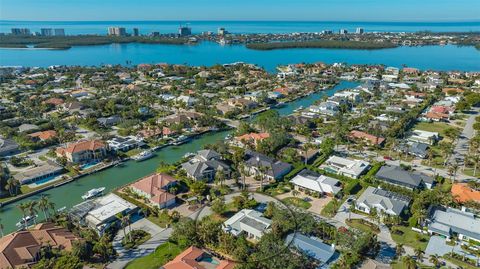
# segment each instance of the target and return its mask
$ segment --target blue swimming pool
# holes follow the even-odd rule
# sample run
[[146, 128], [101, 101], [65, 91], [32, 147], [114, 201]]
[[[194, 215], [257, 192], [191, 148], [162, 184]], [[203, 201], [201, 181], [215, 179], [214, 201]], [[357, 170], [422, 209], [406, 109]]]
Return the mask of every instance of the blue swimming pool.
[[81, 171], [82, 170], [85, 170], [97, 165], [100, 162], [90, 162], [92, 163], [87, 163], [80, 166]]

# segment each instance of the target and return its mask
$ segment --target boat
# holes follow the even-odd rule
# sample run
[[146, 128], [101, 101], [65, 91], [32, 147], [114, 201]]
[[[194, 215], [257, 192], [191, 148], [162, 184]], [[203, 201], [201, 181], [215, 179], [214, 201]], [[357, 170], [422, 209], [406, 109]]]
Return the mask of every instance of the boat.
[[98, 196], [102, 195], [104, 190], [105, 190], [105, 187], [101, 187], [101, 188], [92, 189], [88, 191], [83, 195], [81, 196], [83, 200], [87, 200], [95, 197]]
[[182, 144], [188, 141], [189, 140], [191, 139], [189, 137], [184, 135], [181, 135], [172, 143], [177, 146]]
[[298, 112], [304, 109], [304, 107], [302, 106], [299, 107], [293, 110], [293, 112]]
[[154, 155], [153, 151], [149, 150], [145, 150], [147, 151], [142, 151], [142, 152], [132, 157], [132, 159], [136, 160], [137, 161], [141, 161], [146, 160], [150, 158], [154, 157]]
[[183, 157], [184, 158], [189, 158], [195, 156], [196, 154], [191, 152], [187, 152]]
[[16, 225], [18, 228], [22, 228], [26, 226], [30, 226], [34, 220], [39, 216], [37, 215], [30, 215], [23, 218], [18, 222], [17, 221]]

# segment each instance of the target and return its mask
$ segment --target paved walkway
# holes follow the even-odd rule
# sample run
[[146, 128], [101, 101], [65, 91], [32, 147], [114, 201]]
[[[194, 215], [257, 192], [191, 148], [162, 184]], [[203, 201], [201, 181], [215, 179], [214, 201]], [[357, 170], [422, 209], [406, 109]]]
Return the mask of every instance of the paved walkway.
[[[126, 250], [122, 247], [121, 242], [124, 236], [122, 228], [119, 230], [112, 243], [118, 255], [115, 261], [106, 266], [110, 269], [121, 269], [125, 267], [129, 262], [133, 260], [147, 255], [151, 253], [160, 245], [166, 242], [171, 235], [173, 229], [169, 228], [165, 229], [161, 228], [148, 220], [144, 218], [137, 221], [131, 225], [131, 230], [143, 230], [151, 234], [152, 237], [147, 241], [135, 249]], [[129, 231], [127, 226], [126, 231], [127, 233]]]

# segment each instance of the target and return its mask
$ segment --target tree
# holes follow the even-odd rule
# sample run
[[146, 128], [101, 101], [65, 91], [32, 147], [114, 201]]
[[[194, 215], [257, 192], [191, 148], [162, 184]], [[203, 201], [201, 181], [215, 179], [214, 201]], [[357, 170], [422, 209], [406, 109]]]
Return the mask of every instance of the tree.
[[436, 268], [440, 267], [441, 263], [439, 259], [439, 256], [436, 254], [432, 255], [430, 255], [430, 257], [429, 261], [434, 264]]
[[451, 164], [448, 169], [448, 173], [450, 176], [453, 184], [455, 181], [456, 177], [459, 166], [457, 162], [455, 162]]
[[36, 208], [37, 202], [32, 200], [26, 203], [27, 205], [27, 211], [29, 215], [29, 216], [33, 218], [34, 224], [36, 224], [36, 215], [37, 211]]
[[401, 257], [404, 253], [405, 255], [405, 250], [403, 246], [403, 244], [397, 244], [396, 249], [396, 253], [397, 257]]
[[26, 216], [28, 205], [25, 203], [21, 203], [17, 205], [17, 208], [21, 211], [23, 218], [24, 223], [24, 227], [26, 230], [28, 223], [27, 225], [26, 217], [27, 219], [27, 214]]
[[420, 262], [424, 260], [423, 259], [424, 251], [419, 248], [416, 248], [414, 251], [416, 257]]
[[220, 215], [224, 213], [226, 209], [225, 201], [223, 197], [217, 197], [212, 203], [211, 208], [213, 212]]
[[403, 264], [404, 264], [407, 269], [415, 269], [417, 265], [416, 261], [410, 256], [408, 254], [406, 257], [405, 255], [402, 259]]
[[7, 180], [7, 183], [5, 187], [9, 192], [10, 196], [13, 196], [18, 194], [18, 190], [20, 185], [19, 181], [14, 179], [15, 178], [11, 178]]
[[[116, 218], [120, 221], [121, 227], [123, 231], [124, 237], [125, 239], [126, 237], [127, 241], [131, 241], [129, 237], [130, 237], [130, 233], [129, 233], [127, 237], [126, 229], [125, 229], [127, 226], [130, 227], [130, 220], [129, 216], [121, 213], [120, 213], [116, 215]], [[132, 230], [129, 228], [130, 231]]]
[[83, 241], [76, 241], [73, 243], [72, 250], [71, 252], [73, 256], [77, 257], [82, 260], [86, 260], [88, 259], [90, 254], [91, 254], [91, 248], [89, 244], [85, 241], [81, 240]]
[[49, 208], [49, 201], [47, 196], [43, 194], [38, 202], [38, 208], [43, 211], [44, 216], [45, 220], [48, 220], [49, 218], [48, 210]]
[[223, 186], [223, 182], [224, 182], [226, 178], [225, 173], [222, 166], [221, 168], [220, 166], [219, 170], [218, 168], [215, 174], [215, 181], [216, 183], [221, 185], [222, 186]]
[[1, 237], [0, 238], [4, 236], [4, 231], [3, 233], [4, 227], [3, 223], [1, 223], [1, 218], [0, 220], [0, 235]]

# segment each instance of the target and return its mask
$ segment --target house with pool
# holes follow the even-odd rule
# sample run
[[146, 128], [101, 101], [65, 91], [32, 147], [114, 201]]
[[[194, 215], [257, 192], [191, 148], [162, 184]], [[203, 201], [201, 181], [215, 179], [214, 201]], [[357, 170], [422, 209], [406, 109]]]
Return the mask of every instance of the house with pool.
[[162, 269], [231, 269], [235, 268], [235, 263], [231, 261], [227, 260], [223, 260], [217, 257], [212, 253], [194, 246], [191, 246], [178, 255], [171, 261], [159, 268]]
[[57, 147], [56, 152], [57, 157], [62, 157], [66, 158], [68, 162], [79, 164], [83, 164], [87, 163], [96, 162], [103, 160], [107, 155], [108, 146], [104, 142], [100, 140], [85, 140], [69, 144], [65, 147]]

